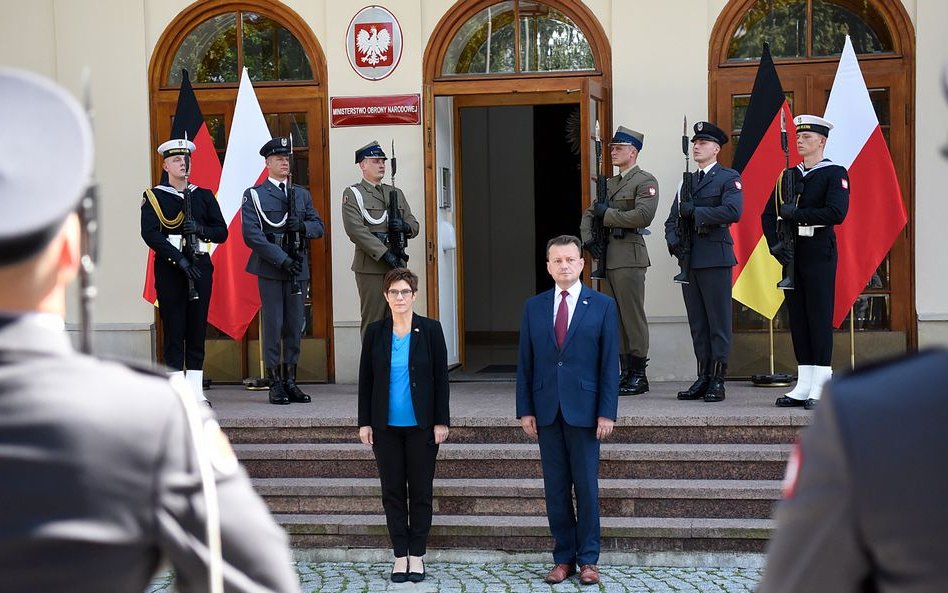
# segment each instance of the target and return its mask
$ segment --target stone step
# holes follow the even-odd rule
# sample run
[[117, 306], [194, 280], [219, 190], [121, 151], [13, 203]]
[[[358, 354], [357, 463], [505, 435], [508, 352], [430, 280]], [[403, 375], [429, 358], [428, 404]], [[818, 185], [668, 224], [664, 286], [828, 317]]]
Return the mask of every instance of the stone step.
[[[775, 480], [640, 480], [604, 479], [599, 482], [601, 516], [632, 517], [769, 518], [781, 492], [780, 482]], [[274, 513], [360, 514], [382, 514], [381, 493], [378, 478], [272, 478], [254, 479], [254, 486]], [[434, 513], [438, 515], [495, 515], [545, 516], [543, 482], [539, 479], [437, 479], [434, 483]]]
[[[809, 419], [798, 415], [769, 413], [757, 416], [740, 415], [690, 416], [624, 416], [619, 418], [610, 443], [699, 443], [792, 444]], [[297, 443], [349, 443], [357, 441], [356, 418], [331, 418], [325, 419], [301, 417], [279, 418], [245, 418], [221, 418], [221, 425], [233, 443], [272, 443], [276, 444]], [[452, 419], [450, 441], [457, 444], [496, 443], [531, 443], [516, 419], [461, 417]]]
[[[782, 478], [791, 446], [770, 444], [608, 444], [601, 446], [600, 479], [679, 479], [778, 480]], [[372, 450], [360, 444], [264, 444], [235, 444], [235, 450], [252, 478], [365, 478], [378, 476]], [[441, 445], [437, 463], [436, 478], [541, 478], [540, 454], [536, 444], [451, 444]]]
[[[671, 550], [693, 552], [763, 552], [774, 526], [770, 519], [745, 519], [605, 517], [601, 521], [601, 544], [604, 551], [646, 552]], [[546, 517], [533, 516], [435, 515], [428, 542], [429, 549], [485, 549], [515, 552], [549, 552], [553, 548]], [[274, 517], [288, 532], [293, 546], [299, 548], [389, 548], [390, 544], [383, 515], [278, 514]]]

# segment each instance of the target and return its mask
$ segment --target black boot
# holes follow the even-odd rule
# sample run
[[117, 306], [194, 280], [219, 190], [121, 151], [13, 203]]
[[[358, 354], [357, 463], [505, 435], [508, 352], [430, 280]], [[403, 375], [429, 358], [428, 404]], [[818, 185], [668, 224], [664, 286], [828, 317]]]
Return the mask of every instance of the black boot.
[[296, 385], [297, 364], [283, 364], [283, 385], [290, 402], [299, 403], [309, 403], [311, 400], [310, 396], [305, 393]]
[[268, 377], [270, 381], [269, 396], [269, 400], [271, 404], [284, 405], [291, 403], [284, 388], [280, 373], [280, 367], [267, 368]]
[[697, 364], [697, 379], [688, 390], [678, 392], [677, 397], [680, 400], [695, 400], [702, 399], [710, 383], [710, 374], [711, 368], [710, 361], [699, 360]]
[[713, 367], [712, 376], [707, 390], [703, 398], [705, 402], [719, 402], [725, 399], [725, 379], [727, 368], [727, 363], [715, 361]]
[[649, 391], [649, 384], [646, 376], [647, 358], [630, 355], [628, 357], [630, 370], [627, 385], [627, 391], [623, 392], [620, 388], [621, 395], [637, 395]]
[[620, 354], [619, 357], [621, 371], [620, 375], [618, 395], [630, 395], [628, 383], [630, 378], [630, 368], [629, 355], [624, 354]]

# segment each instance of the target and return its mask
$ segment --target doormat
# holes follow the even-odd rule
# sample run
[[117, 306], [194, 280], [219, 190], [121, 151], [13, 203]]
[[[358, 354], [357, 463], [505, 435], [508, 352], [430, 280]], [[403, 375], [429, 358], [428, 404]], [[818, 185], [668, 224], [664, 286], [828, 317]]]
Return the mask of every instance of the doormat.
[[517, 369], [517, 365], [507, 364], [491, 364], [477, 371], [477, 373], [495, 374], [500, 373], [516, 373]]

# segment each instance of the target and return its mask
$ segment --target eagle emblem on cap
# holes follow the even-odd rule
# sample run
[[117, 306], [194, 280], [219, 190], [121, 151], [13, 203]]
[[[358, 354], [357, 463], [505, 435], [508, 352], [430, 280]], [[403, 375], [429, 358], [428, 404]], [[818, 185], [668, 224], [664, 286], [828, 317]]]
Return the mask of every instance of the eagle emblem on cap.
[[288, 142], [286, 138], [281, 138], [281, 144], [284, 148], [285, 147], [288, 145]]
[[700, 131], [699, 132], [703, 130], [703, 122], [697, 122], [696, 126], [695, 127], [696, 131]]

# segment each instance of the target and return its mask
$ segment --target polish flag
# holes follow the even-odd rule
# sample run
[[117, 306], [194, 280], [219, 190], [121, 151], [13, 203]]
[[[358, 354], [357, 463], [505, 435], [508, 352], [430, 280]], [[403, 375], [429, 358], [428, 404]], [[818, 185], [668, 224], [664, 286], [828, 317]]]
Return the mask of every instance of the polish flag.
[[228, 221], [229, 240], [215, 249], [211, 255], [215, 268], [214, 281], [208, 321], [233, 339], [241, 339], [260, 306], [259, 293], [255, 276], [244, 271], [251, 252], [243, 240], [240, 211], [243, 193], [249, 187], [257, 185], [266, 178], [265, 162], [258, 152], [271, 136], [245, 67], [242, 74], [218, 192], [218, 200], [225, 221]]
[[824, 116], [835, 125], [829, 136], [824, 155], [848, 170], [850, 182], [850, 201], [848, 213], [843, 223], [836, 229], [839, 256], [835, 290], [833, 326], [839, 327], [907, 222], [907, 214], [893, 163], [876, 115], [849, 36], [847, 36]]

